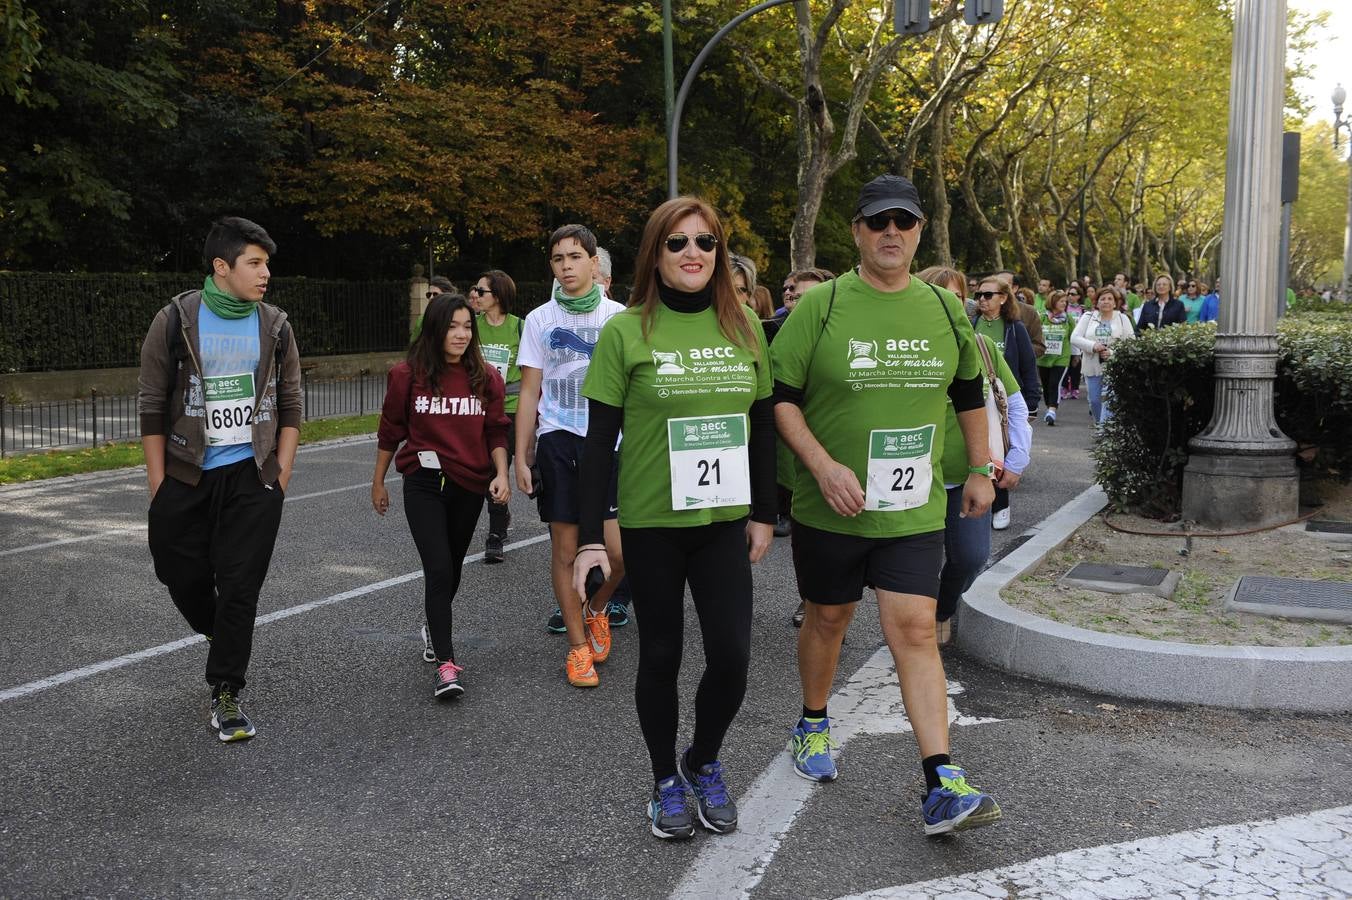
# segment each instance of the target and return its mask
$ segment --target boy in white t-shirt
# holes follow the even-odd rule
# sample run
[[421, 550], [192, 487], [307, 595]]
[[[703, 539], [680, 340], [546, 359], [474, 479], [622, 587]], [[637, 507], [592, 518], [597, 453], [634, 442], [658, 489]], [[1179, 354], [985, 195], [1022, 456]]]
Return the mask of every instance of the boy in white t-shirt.
[[552, 544], [551, 569], [552, 582], [570, 645], [566, 662], [568, 681], [576, 687], [595, 687], [598, 683], [594, 663], [604, 662], [610, 651], [610, 627], [606, 605], [623, 574], [616, 511], [615, 483], [611, 483], [605, 537], [611, 560], [612, 576], [589, 600], [577, 596], [572, 586], [573, 561], [577, 554], [579, 506], [578, 479], [581, 452], [588, 425], [587, 401], [580, 392], [602, 325], [624, 307], [606, 297], [594, 278], [597, 252], [597, 239], [585, 226], [573, 224], [558, 228], [550, 238], [550, 265], [557, 283], [553, 297], [526, 317], [519, 352], [521, 383], [516, 426], [516, 479], [522, 492], [535, 493], [532, 463], [540, 480], [538, 500], [541, 519], [549, 524]]

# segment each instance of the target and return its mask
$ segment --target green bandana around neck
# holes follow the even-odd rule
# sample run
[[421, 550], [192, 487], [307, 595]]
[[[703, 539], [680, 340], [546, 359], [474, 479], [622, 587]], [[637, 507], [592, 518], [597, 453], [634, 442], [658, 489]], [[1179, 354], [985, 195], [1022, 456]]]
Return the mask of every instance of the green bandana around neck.
[[256, 310], [256, 304], [252, 302], [238, 299], [221, 290], [215, 283], [211, 275], [207, 275], [205, 279], [202, 291], [202, 300], [212, 312], [220, 318], [233, 320], [248, 317]]
[[591, 312], [598, 307], [602, 296], [599, 284], [593, 283], [590, 292], [579, 297], [574, 297], [567, 295], [562, 286], [557, 286], [554, 293], [554, 298], [569, 314], [582, 314]]

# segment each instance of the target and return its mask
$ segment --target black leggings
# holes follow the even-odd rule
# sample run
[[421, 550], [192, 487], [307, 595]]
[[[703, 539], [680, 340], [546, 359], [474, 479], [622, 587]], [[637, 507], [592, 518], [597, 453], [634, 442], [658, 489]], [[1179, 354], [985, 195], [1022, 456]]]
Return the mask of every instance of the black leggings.
[[1042, 391], [1045, 405], [1051, 408], [1056, 408], [1059, 403], [1059, 387], [1066, 372], [1066, 366], [1051, 365], [1053, 366], [1039, 366], [1038, 370], [1041, 381]]
[[[501, 538], [505, 537], [511, 520], [509, 506], [505, 503], [500, 504], [489, 500], [489, 532]], [[515, 421], [516, 413], [507, 413], [510, 423], [507, 433], [507, 450], [508, 472], [511, 473], [511, 463], [514, 455], [515, 433]]]
[[484, 503], [484, 496], [467, 490], [435, 470], [423, 469], [404, 476], [403, 485], [404, 508], [409, 527], [423, 565], [425, 585], [425, 613], [434, 650], [439, 661], [454, 661], [451, 605], [459, 586], [464, 558]]
[[684, 644], [684, 588], [689, 583], [701, 630], [706, 666], [695, 697], [695, 727], [690, 759], [694, 768], [716, 759], [727, 731], [741, 706], [746, 687], [750, 655], [752, 608], [752, 582], [745, 532], [745, 519], [694, 527], [622, 529], [622, 547], [639, 629], [639, 659], [635, 690], [636, 707], [656, 781], [676, 775], [675, 752], [679, 706], [677, 682]]

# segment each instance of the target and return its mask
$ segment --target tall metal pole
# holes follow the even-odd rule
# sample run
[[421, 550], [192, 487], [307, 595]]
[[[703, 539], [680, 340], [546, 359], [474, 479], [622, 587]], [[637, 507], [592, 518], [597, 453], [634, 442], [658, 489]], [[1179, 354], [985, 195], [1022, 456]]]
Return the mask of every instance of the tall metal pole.
[[[1352, 137], [1349, 141], [1348, 168], [1348, 195], [1343, 268], [1341, 284], [1341, 295], [1344, 302], [1352, 301], [1352, 295], [1349, 295], [1349, 281], [1352, 277]], [[1349, 128], [1349, 134], [1352, 135], [1352, 128]]]
[[665, 125], [668, 131], [671, 127], [674, 105], [675, 88], [674, 79], [673, 23], [672, 18], [672, 0], [663, 0], [662, 8], [663, 22], [662, 32], [663, 36], [664, 73]]
[[1279, 430], [1273, 414], [1273, 392], [1278, 352], [1275, 328], [1280, 201], [1286, 0], [1236, 0], [1233, 45], [1221, 272], [1227, 297], [1221, 307], [1215, 349], [1215, 407], [1210, 425], [1189, 443], [1191, 453], [1183, 479], [1183, 516], [1209, 527], [1261, 527], [1294, 519], [1298, 508], [1298, 477], [1293, 453], [1296, 445]]
[[708, 56], [727, 34], [749, 17], [764, 10], [796, 0], [765, 0], [735, 17], [720, 29], [709, 41], [696, 57], [683, 80], [675, 101], [668, 128], [668, 199], [678, 197], [678, 146], [680, 122], [685, 101], [697, 75]]

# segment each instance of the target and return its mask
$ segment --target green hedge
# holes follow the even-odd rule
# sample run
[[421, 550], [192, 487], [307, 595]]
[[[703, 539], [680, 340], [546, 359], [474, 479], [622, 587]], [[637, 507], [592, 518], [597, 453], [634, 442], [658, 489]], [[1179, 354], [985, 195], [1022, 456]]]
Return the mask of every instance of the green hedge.
[[[141, 342], [154, 315], [176, 294], [201, 285], [202, 275], [166, 273], [130, 274], [88, 274], [0, 272], [0, 372], [90, 369], [139, 366]], [[406, 345], [408, 334], [408, 282], [351, 282], [295, 277], [273, 277], [267, 299], [287, 310], [302, 354], [307, 357], [400, 350]], [[522, 316], [549, 299], [550, 282], [520, 282], [515, 311]]]
[[[1187, 443], [1209, 425], [1214, 405], [1214, 324], [1198, 324], [1147, 331], [1137, 339], [1119, 343], [1105, 370], [1112, 384], [1113, 419], [1107, 423], [1093, 451], [1098, 479], [1116, 508], [1162, 518], [1176, 517], [1180, 509], [1183, 470], [1188, 458]], [[1278, 331], [1279, 355], [1274, 404], [1278, 426], [1298, 444], [1298, 458], [1303, 474], [1352, 481], [1352, 317], [1342, 315], [1344, 304], [1330, 316], [1308, 309], [1279, 323]]]

